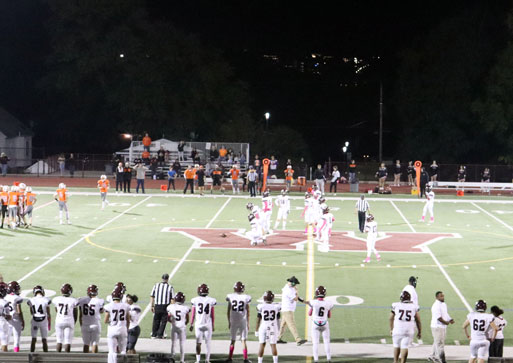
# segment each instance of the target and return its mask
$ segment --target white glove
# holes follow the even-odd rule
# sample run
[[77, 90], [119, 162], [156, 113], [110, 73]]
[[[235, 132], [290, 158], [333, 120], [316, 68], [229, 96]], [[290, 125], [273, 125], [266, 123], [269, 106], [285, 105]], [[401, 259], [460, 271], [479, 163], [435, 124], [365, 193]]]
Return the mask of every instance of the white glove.
[[258, 337], [258, 331], [255, 331], [255, 337]]

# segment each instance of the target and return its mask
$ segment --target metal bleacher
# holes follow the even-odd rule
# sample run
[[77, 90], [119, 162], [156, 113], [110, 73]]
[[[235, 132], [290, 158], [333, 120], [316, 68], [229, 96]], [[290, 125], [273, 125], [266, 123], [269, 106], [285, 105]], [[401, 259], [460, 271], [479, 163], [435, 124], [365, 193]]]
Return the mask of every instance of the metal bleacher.
[[[3, 363], [19, 362], [42, 363], [67, 362], [68, 363], [86, 363], [107, 362], [108, 354], [104, 353], [99, 353], [95, 354], [89, 353], [45, 353], [41, 352], [35, 353], [16, 353], [0, 352], [0, 362]], [[117, 359], [117, 363], [140, 363], [140, 358], [138, 354], [125, 354], [127, 355], [118, 354]]]

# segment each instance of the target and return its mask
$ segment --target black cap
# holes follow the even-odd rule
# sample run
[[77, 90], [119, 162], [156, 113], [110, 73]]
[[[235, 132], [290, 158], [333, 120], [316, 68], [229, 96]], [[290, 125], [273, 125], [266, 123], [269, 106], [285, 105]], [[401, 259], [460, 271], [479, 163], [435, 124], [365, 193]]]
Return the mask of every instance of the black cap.
[[292, 278], [287, 279], [288, 282], [290, 282], [294, 285], [300, 284], [299, 280], [294, 276], [290, 277]]
[[162, 279], [164, 280], [168, 280], [169, 278], [169, 274], [166, 273], [162, 275]]

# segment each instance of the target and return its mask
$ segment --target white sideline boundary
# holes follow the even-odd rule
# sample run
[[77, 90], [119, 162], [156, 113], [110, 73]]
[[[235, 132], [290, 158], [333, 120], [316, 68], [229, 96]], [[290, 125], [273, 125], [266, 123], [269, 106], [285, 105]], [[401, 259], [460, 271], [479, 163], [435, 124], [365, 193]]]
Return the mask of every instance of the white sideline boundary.
[[498, 222], [510, 230], [513, 231], [513, 227], [512, 227], [503, 221], [486, 210], [478, 205], [474, 202], [471, 202], [472, 205], [480, 210]]
[[130, 207], [125, 210], [118, 215], [109, 220], [101, 225], [90, 232], [84, 235], [79, 239], [52, 257], [48, 260], [31, 271], [25, 275], [21, 278], [16, 281], [20, 282], [23, 281], [56, 259], [60, 256], [68, 251], [77, 245], [81, 242], [86, 238], [92, 236], [96, 232], [101, 229], [113, 222], [134, 208], [150, 199], [152, 197], [151, 195], [146, 198], [142, 200]]
[[[455, 284], [444, 268], [430, 249], [427, 244], [421, 246], [421, 250], [429, 254], [439, 269], [453, 289], [469, 312], [473, 311], [470, 305], [463, 295], [459, 289]], [[391, 203], [412, 231], [412, 232], [416, 233], [416, 231], [393, 201], [390, 201]]]

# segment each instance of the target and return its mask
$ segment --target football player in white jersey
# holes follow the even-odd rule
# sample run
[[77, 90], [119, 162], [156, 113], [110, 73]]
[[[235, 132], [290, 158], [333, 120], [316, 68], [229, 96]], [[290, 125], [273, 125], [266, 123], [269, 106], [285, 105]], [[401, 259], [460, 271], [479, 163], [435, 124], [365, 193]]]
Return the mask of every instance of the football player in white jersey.
[[130, 306], [127, 304], [121, 301], [123, 297], [122, 289], [118, 287], [112, 293], [112, 302], [105, 306], [105, 314], [104, 323], [108, 325], [107, 335], [109, 352], [108, 353], [108, 363], [117, 363], [117, 353], [126, 354], [128, 329], [130, 322]]
[[410, 294], [411, 300], [416, 305], [420, 306], [418, 300], [418, 295], [416, 291], [417, 281], [418, 283], [418, 277], [413, 276], [409, 276], [408, 284], [404, 287], [402, 291], [406, 291]]
[[36, 344], [38, 331], [40, 331], [42, 341], [43, 351], [48, 353], [48, 347], [47, 340], [48, 332], [51, 328], [51, 313], [50, 308], [51, 300], [45, 296], [45, 292], [42, 286], [38, 285], [33, 288], [33, 293], [34, 297], [30, 298], [27, 302], [32, 316], [31, 325], [31, 334], [32, 338], [30, 351], [34, 353]]
[[184, 346], [186, 341], [186, 327], [189, 322], [189, 315], [190, 309], [188, 306], [184, 305], [185, 301], [185, 296], [182, 292], [178, 292], [174, 298], [174, 303], [168, 305], [167, 309], [169, 320], [171, 323], [171, 354], [174, 358], [175, 350], [175, 344], [178, 340], [180, 349], [180, 362], [183, 363], [185, 362], [185, 350]]
[[371, 213], [367, 217], [365, 226], [364, 230], [367, 234], [367, 238], [366, 242], [367, 248], [367, 256], [363, 263], [369, 263], [371, 259], [370, 258], [372, 251], [375, 255], [378, 262], [381, 258], [375, 247], [376, 242], [378, 234], [377, 223], [374, 219], [374, 217]]
[[317, 223], [317, 235], [316, 239], [321, 243], [322, 243], [319, 247], [319, 251], [324, 252], [329, 252], [329, 238], [331, 235], [331, 231], [333, 224], [334, 218], [332, 212], [331, 214], [328, 205], [324, 205], [322, 212], [323, 213], [321, 217]]
[[392, 337], [394, 349], [394, 363], [402, 362], [401, 363], [406, 362], [408, 354], [408, 348], [413, 339], [415, 327], [417, 327], [417, 338], [421, 339], [421, 321], [418, 313], [419, 307], [411, 301], [410, 295], [407, 291], [403, 291], [400, 297], [400, 302], [393, 303], [389, 320], [390, 324], [390, 333]]
[[136, 350], [135, 347], [141, 331], [139, 324], [142, 313], [142, 310], [140, 306], [136, 304], [138, 300], [137, 295], [126, 294], [126, 302], [130, 307], [130, 320], [128, 332], [127, 343], [127, 354], [136, 354]]
[[425, 194], [426, 198], [426, 202], [423, 208], [423, 210], [422, 217], [420, 221], [423, 222], [425, 221], [425, 217], [428, 211], [429, 211], [430, 217], [430, 223], [434, 223], [434, 214], [433, 210], [434, 204], [435, 194], [432, 189], [432, 188], [429, 184], [427, 185], [426, 186], [426, 192]]
[[[114, 285], [113, 291], [117, 289], [117, 288], [121, 289], [121, 293], [123, 294], [122, 301], [122, 302], [126, 303], [127, 298], [126, 291], [126, 286], [123, 282], [119, 282]], [[111, 303], [113, 301], [112, 294], [108, 294], [110, 295], [107, 295], [105, 300], [107, 303]]]
[[94, 353], [98, 353], [98, 346], [101, 333], [101, 315], [104, 311], [104, 300], [98, 297], [98, 287], [92, 283], [88, 287], [86, 292], [88, 296], [78, 299], [79, 317], [83, 342], [83, 352], [88, 354], [90, 346], [92, 347], [91, 351]]
[[238, 281], [233, 288], [235, 293], [227, 294], [226, 301], [228, 302], [227, 313], [228, 322], [231, 335], [231, 339], [229, 351], [229, 356], [226, 362], [231, 362], [232, 360], [235, 344], [238, 335], [240, 336], [243, 347], [243, 355], [245, 363], [249, 363], [248, 352], [246, 341], [248, 336], [249, 326], [249, 316], [250, 314], [249, 307], [251, 300], [251, 296], [244, 294], [245, 286], [242, 282]]
[[263, 296], [264, 304], [257, 304], [257, 318], [255, 335], [258, 337], [260, 345], [258, 355], [258, 363], [262, 363], [266, 342], [269, 342], [272, 351], [273, 363], [277, 363], [278, 361], [277, 343], [280, 324], [280, 315], [281, 305], [273, 303], [274, 299], [274, 295], [272, 291], [267, 291]]
[[256, 216], [252, 213], [251, 212], [248, 216], [248, 220], [250, 224], [251, 228], [251, 230], [247, 232], [246, 231], [246, 236], [252, 241], [250, 242], [251, 246], [255, 246], [259, 244], [260, 243], [266, 244], [266, 238], [264, 234], [263, 235], [263, 230], [259, 221]]
[[9, 326], [9, 337], [12, 333], [13, 339], [13, 348], [14, 352], [19, 352], [20, 341], [21, 337], [21, 333], [24, 328], [25, 324], [21, 306], [23, 302], [23, 298], [19, 296], [21, 289], [19, 284], [15, 281], [11, 281], [8, 285], [8, 293], [4, 299], [8, 302], [8, 309], [12, 319], [8, 320]]
[[61, 352], [63, 344], [65, 352], [70, 352], [71, 345], [74, 334], [75, 323], [78, 317], [77, 306], [78, 302], [76, 298], [71, 297], [73, 290], [72, 286], [68, 283], [64, 283], [61, 288], [61, 292], [62, 296], [57, 296], [52, 301], [56, 310], [55, 327], [56, 339], [57, 343], [56, 348], [57, 352]]
[[191, 299], [192, 307], [192, 313], [190, 331], [195, 329], [196, 343], [196, 362], [200, 362], [201, 354], [201, 343], [204, 339], [206, 347], [206, 362], [210, 362], [211, 345], [212, 333], [215, 329], [214, 328], [215, 319], [214, 308], [216, 304], [216, 299], [208, 296], [209, 292], [209, 288], [206, 284], [202, 284], [197, 287], [198, 296]]
[[11, 318], [9, 307], [9, 302], [5, 298], [8, 293], [8, 287], [4, 282], [0, 282], [0, 347], [1, 351], [6, 352], [8, 351], [9, 335], [9, 326], [8, 322]]
[[315, 292], [315, 300], [311, 301], [306, 301], [306, 304], [310, 306], [309, 315], [311, 318], [312, 323], [311, 328], [311, 334], [313, 346], [313, 352], [314, 362], [317, 363], [319, 358], [318, 349], [321, 334], [322, 335], [326, 354], [326, 358], [329, 363], [331, 361], [330, 338], [329, 319], [331, 316], [331, 311], [333, 307], [333, 303], [325, 300], [324, 299], [326, 295], [326, 289], [322, 286], [318, 286]]
[[[478, 300], [475, 305], [475, 312], [472, 312], [467, 315], [467, 320], [464, 322], [463, 327], [466, 337], [470, 339], [470, 356], [469, 363], [475, 363], [473, 362], [483, 363], [488, 360], [490, 341], [494, 342], [498, 329], [494, 322], [494, 315], [486, 313], [487, 305], [484, 300]], [[487, 332], [488, 328], [492, 330], [490, 334], [490, 340], [487, 339]], [[470, 326], [471, 330], [471, 334], [469, 335], [467, 328]]]
[[306, 192], [305, 195], [304, 205], [304, 209], [301, 215], [304, 219], [305, 223], [305, 235], [308, 231], [308, 229], [309, 225], [313, 225], [315, 222], [315, 215], [314, 204], [316, 203], [314, 199], [311, 195], [310, 193]]
[[273, 229], [277, 229], [279, 226], [280, 221], [282, 221], [282, 229], [285, 230], [288, 215], [290, 212], [290, 199], [289, 199], [287, 190], [281, 190], [281, 191], [280, 195], [276, 198], [275, 203], [278, 208], [278, 213], [276, 221]]
[[269, 190], [267, 190], [262, 193], [262, 227], [264, 231], [264, 234], [268, 234], [272, 232], [270, 228], [271, 224], [271, 220], [273, 205], [272, 198]]

